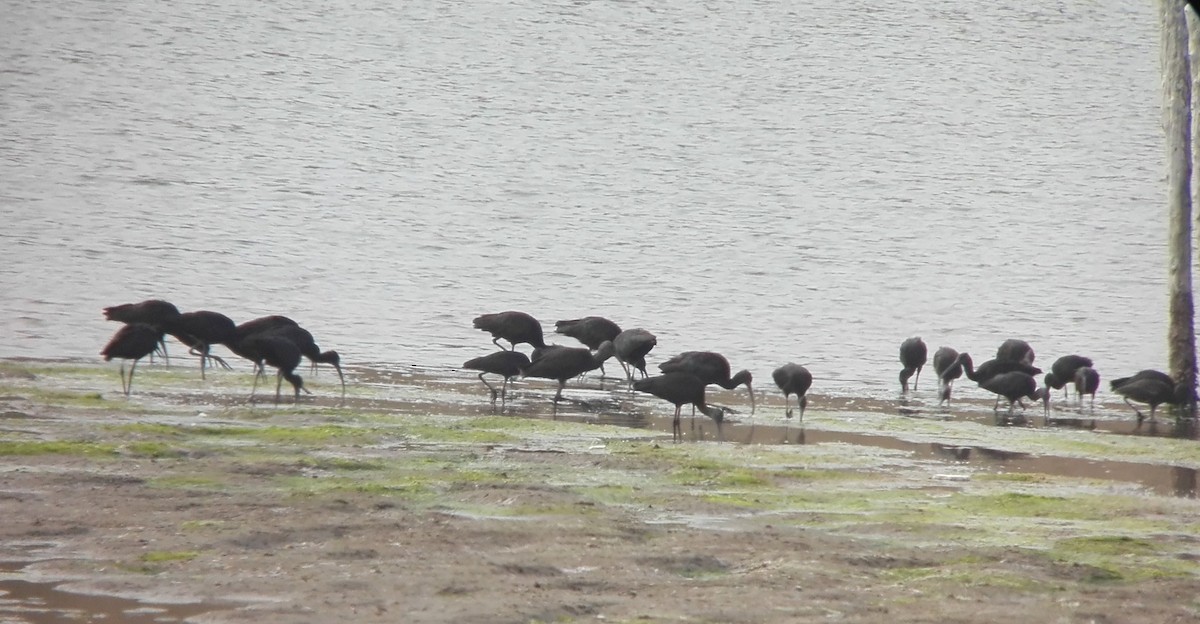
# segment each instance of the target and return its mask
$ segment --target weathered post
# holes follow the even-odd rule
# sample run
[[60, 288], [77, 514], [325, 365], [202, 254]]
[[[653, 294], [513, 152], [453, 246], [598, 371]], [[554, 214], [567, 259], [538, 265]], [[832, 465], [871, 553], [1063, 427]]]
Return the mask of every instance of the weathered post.
[[[1191, 96], [1191, 80], [1188, 56], [1188, 31], [1185, 0], [1160, 0], [1161, 28], [1161, 57], [1163, 76], [1164, 127], [1167, 146], [1167, 170], [1169, 237], [1168, 253], [1169, 311], [1168, 353], [1171, 376], [1194, 389], [1197, 383], [1191, 267], [1191, 179], [1192, 169]], [[1194, 414], [1194, 400], [1186, 409], [1189, 415]]]

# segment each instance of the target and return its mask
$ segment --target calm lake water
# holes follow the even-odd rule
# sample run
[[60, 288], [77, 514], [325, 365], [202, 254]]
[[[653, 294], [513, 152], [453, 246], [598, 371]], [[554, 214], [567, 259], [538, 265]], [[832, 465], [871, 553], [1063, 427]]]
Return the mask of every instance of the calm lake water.
[[1106, 379], [1166, 363], [1165, 198], [1155, 4], [1114, 0], [972, 3], [944, 0], [902, 4], [657, 0], [268, 3], [228, 0], [195, 3], [4, 0], [0, 32], [0, 319], [0, 356], [94, 356], [117, 326], [102, 319], [102, 306], [160, 296], [186, 310], [214, 309], [241, 321], [272, 312], [295, 317], [348, 362], [453, 366], [494, 348], [470, 323], [478, 313], [520, 308], [539, 317], [551, 332], [555, 320], [597, 314], [659, 335], [651, 363], [688, 348], [718, 350], [766, 382], [773, 367], [791, 360], [809, 366], [824, 392], [895, 393], [898, 343], [911, 334], [988, 358], [1008, 336], [1028, 339], [1045, 367], [1063, 353], [1090, 354]]

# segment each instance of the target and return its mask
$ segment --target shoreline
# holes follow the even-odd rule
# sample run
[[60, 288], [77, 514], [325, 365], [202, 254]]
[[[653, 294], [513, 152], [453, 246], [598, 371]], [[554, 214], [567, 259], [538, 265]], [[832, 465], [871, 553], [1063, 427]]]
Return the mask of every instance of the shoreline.
[[[1195, 616], [1200, 503], [1193, 494], [1145, 485], [1133, 474], [1071, 474], [1070, 465], [1120, 471], [1196, 465], [1195, 441], [1035, 426], [1009, 426], [864, 410], [865, 401], [811, 403], [804, 427], [788, 427], [789, 443], [764, 443], [753, 437], [776, 432], [783, 396], [763, 400], [756, 415], [740, 413], [723, 428], [732, 443], [713, 442], [714, 423], [698, 416], [699, 441], [670, 442], [670, 405], [588, 387], [566, 394], [592, 403], [550, 414], [554, 384], [524, 386], [511, 413], [492, 413], [478, 379], [407, 371], [354, 370], [346, 402], [339, 404], [335, 374], [313, 378], [314, 399], [276, 405], [268, 398], [247, 403], [249, 372], [214, 375], [202, 383], [193, 367], [148, 368], [128, 400], [119, 393], [115, 371], [101, 363], [0, 360], [0, 468], [6, 505], [16, 511], [0, 529], [0, 591], [47, 589], [19, 607], [59, 615], [108, 597], [125, 599], [122, 609], [160, 608], [165, 621], [229, 622], [398, 621], [424, 622], [679, 621], [784, 622], [842, 617], [865, 622], [925, 621], [988, 622], [1015, 615], [1034, 621], [1070, 621], [1080, 613], [1123, 613], [1131, 621], [1173, 621]], [[633, 414], [639, 427], [602, 422], [608, 413]], [[1060, 462], [1023, 470], [1022, 461]], [[1146, 607], [1131, 614], [1131, 599]]]

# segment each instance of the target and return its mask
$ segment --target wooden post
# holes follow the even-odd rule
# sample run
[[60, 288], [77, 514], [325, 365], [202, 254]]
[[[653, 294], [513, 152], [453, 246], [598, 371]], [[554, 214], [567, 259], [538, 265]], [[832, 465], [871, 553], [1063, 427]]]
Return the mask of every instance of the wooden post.
[[[1188, 56], [1188, 31], [1185, 0], [1160, 0], [1163, 83], [1164, 128], [1166, 137], [1169, 235], [1168, 254], [1169, 312], [1168, 353], [1171, 376], [1195, 389], [1197, 373], [1193, 320], [1194, 316], [1191, 269], [1191, 175], [1192, 171], [1191, 110], [1191, 80]], [[1194, 414], [1194, 401], [1187, 408], [1187, 414]]]

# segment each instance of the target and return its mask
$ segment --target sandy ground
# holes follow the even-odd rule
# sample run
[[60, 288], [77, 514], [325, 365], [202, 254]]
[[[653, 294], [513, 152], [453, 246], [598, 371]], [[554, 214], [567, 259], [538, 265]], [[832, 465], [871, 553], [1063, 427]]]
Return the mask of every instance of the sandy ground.
[[297, 405], [247, 400], [250, 377], [245, 371], [214, 373], [204, 382], [192, 367], [141, 367], [130, 399], [119, 394], [114, 364], [0, 361], [0, 591], [0, 622], [102, 621], [141, 622], [544, 622], [1193, 622], [1200, 618], [1200, 504], [1123, 479], [1005, 471], [1003, 465], [918, 456], [905, 448], [805, 441], [821, 431], [856, 431], [967, 448], [1026, 450], [1081, 461], [1121, 459], [1131, 465], [1200, 466], [1195, 440], [983, 425], [953, 417], [905, 419], [893, 405], [860, 403], [831, 410], [816, 396], [802, 427], [781, 428], [782, 397], [766, 399], [752, 418], [735, 392], [719, 398], [744, 410], [735, 417], [791, 444], [718, 443], [712, 421], [684, 419], [690, 440], [674, 445], [664, 420], [670, 406], [614, 389], [567, 391], [583, 401], [551, 416], [548, 386], [519, 384], [507, 411], [491, 410], [477, 381], [465, 375], [356, 370], [344, 402], [328, 372], [309, 380], [315, 394]]

